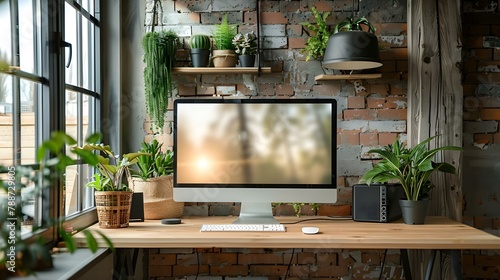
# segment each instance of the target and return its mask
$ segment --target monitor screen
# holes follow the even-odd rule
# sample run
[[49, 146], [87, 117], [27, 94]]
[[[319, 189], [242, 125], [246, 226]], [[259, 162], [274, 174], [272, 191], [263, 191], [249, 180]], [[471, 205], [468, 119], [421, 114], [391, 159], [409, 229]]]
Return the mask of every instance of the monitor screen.
[[179, 99], [174, 102], [174, 199], [180, 201], [225, 202], [242, 202], [242, 211], [246, 203], [295, 202], [334, 203], [336, 198], [336, 102], [332, 99]]

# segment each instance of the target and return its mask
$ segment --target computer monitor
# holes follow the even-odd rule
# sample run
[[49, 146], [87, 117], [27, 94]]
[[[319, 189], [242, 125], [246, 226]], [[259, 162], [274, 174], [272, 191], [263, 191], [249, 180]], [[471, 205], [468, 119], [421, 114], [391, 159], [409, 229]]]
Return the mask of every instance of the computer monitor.
[[178, 99], [174, 101], [174, 200], [185, 202], [241, 202], [240, 214], [234, 223], [257, 224], [277, 223], [272, 214], [272, 203], [333, 203], [337, 201], [336, 178], [336, 117], [337, 107], [335, 99], [213, 99]]

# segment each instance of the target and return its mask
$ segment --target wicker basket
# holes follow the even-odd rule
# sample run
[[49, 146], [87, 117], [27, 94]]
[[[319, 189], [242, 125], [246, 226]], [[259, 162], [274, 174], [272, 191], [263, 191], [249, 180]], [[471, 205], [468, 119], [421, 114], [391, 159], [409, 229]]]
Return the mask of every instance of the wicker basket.
[[117, 191], [96, 191], [95, 194], [96, 206], [97, 210], [99, 227], [102, 228], [121, 228], [128, 227], [129, 225], [130, 212], [132, 196], [133, 192]]
[[184, 202], [175, 202], [173, 199], [173, 175], [168, 176], [163, 176], [155, 178], [150, 178], [145, 181], [139, 178], [131, 178], [131, 187], [134, 192], [142, 192], [144, 197], [144, 218], [147, 219], [177, 218], [182, 216], [184, 207]]

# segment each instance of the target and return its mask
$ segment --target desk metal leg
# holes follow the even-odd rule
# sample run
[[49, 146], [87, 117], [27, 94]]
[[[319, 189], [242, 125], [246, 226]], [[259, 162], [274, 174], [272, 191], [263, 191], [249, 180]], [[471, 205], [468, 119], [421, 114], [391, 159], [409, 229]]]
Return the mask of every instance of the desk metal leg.
[[463, 279], [461, 267], [461, 260], [460, 262], [461, 255], [461, 251], [459, 250], [451, 250], [450, 252], [452, 259], [452, 263], [455, 276], [455, 279], [460, 280], [462, 280]]
[[432, 249], [431, 252], [430, 258], [429, 260], [427, 269], [425, 278], [426, 280], [430, 280], [431, 279], [433, 267], [435, 262], [436, 254], [437, 249]]
[[408, 254], [408, 250], [406, 249], [400, 249], [400, 251], [403, 267], [404, 275], [406, 280], [412, 280], [411, 270], [410, 268]]

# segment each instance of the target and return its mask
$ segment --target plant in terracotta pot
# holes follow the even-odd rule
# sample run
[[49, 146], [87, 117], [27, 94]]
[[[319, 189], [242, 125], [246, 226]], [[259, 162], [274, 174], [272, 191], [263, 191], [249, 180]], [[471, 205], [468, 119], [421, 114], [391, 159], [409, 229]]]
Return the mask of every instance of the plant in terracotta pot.
[[123, 177], [130, 173], [129, 168], [138, 161], [138, 157], [145, 154], [140, 152], [125, 154], [123, 156], [115, 155], [109, 145], [97, 144], [86, 144], [85, 146], [73, 148], [79, 155], [97, 152], [97, 161], [90, 164], [98, 169], [99, 173], [94, 174], [94, 180], [88, 183], [87, 186], [95, 189], [95, 196], [99, 227], [104, 228], [119, 228], [128, 227], [129, 223], [131, 202], [133, 192], [127, 185], [123, 183]]
[[[362, 176], [361, 180], [367, 184], [392, 182], [401, 184], [405, 194], [405, 198], [401, 199], [402, 212], [405, 223], [412, 224], [423, 224], [428, 207], [428, 199], [429, 193], [433, 187], [432, 183], [429, 178], [434, 172], [438, 171], [455, 174], [455, 166], [445, 162], [434, 162], [433, 158], [439, 151], [452, 150], [460, 151], [463, 148], [455, 146], [445, 146], [432, 149], [428, 149], [428, 143], [438, 136], [434, 136], [423, 141], [412, 148], [408, 147], [397, 138], [392, 145], [387, 145], [380, 149], [371, 149], [368, 153], [377, 155], [382, 159], [369, 171]], [[407, 204], [414, 204], [423, 211], [423, 215], [408, 216], [408, 212], [405, 216], [405, 208]]]
[[144, 154], [138, 157], [137, 170], [132, 170], [131, 186], [134, 192], [142, 192], [144, 197], [144, 219], [152, 219], [175, 218], [182, 216], [184, 203], [173, 201], [173, 151], [169, 150], [162, 152], [162, 144], [155, 139], [149, 143], [143, 142], [140, 151]]
[[209, 59], [211, 51], [211, 44], [210, 37], [207, 35], [200, 34], [196, 34], [191, 36], [189, 41], [191, 61], [194, 67], [205, 67], [209, 66]]
[[253, 67], [255, 62], [255, 58], [257, 51], [257, 37], [254, 32], [244, 33], [246, 34], [239, 33], [233, 38], [232, 42], [236, 49], [235, 51], [238, 55], [239, 63], [241, 67]]
[[237, 33], [237, 26], [228, 24], [228, 17], [226, 13], [222, 19], [221, 23], [215, 26], [215, 29], [213, 34], [214, 44], [216, 49], [213, 50], [213, 54], [212, 58], [214, 67], [234, 67], [237, 62], [237, 56], [235, 52], [235, 47], [232, 42]]

